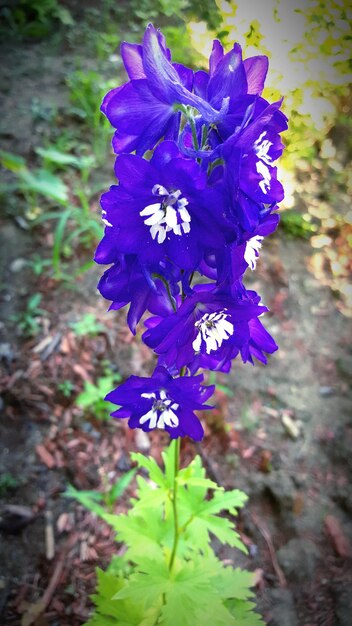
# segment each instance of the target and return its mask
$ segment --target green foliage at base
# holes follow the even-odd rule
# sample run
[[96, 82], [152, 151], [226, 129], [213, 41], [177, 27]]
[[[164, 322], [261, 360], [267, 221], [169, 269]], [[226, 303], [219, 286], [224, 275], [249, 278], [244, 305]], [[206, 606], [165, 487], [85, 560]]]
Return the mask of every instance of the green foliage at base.
[[280, 215], [280, 226], [285, 232], [285, 233], [291, 237], [298, 238], [309, 239], [311, 235], [315, 233], [317, 229], [316, 225], [312, 224], [310, 214], [303, 214], [299, 212], [294, 210], [284, 210]]
[[111, 411], [116, 410], [116, 405], [105, 401], [104, 398], [107, 394], [117, 383], [121, 381], [121, 375], [116, 372], [114, 373], [107, 373], [99, 378], [97, 380], [95, 384], [89, 381], [84, 381], [84, 389], [76, 398], [75, 403], [85, 411], [85, 413], [93, 415], [100, 420], [109, 419], [109, 415]]
[[[96, 606], [95, 612], [86, 626], [209, 626], [258, 626], [264, 622], [253, 610], [253, 573], [225, 566], [215, 555], [211, 546], [211, 537], [215, 536], [222, 542], [246, 552], [246, 548], [229, 517], [235, 515], [248, 497], [240, 490], [226, 491], [205, 477], [205, 471], [198, 456], [176, 475], [170, 446], [163, 456], [165, 468], [164, 473], [154, 460], [137, 453], [131, 456], [141, 469], [146, 470], [148, 477], [137, 476], [137, 497], [132, 500], [132, 507], [126, 515], [104, 515], [104, 519], [117, 531], [117, 539], [125, 544], [127, 549], [123, 556], [114, 558], [106, 572], [98, 570], [98, 584], [96, 593], [92, 598]], [[177, 549], [174, 561], [172, 555], [175, 544], [174, 501], [177, 493]]]

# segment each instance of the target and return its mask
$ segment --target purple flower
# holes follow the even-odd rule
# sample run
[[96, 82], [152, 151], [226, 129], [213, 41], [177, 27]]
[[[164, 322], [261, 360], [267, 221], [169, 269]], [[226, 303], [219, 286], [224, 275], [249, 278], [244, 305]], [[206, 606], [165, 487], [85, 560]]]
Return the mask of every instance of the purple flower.
[[[219, 41], [214, 41], [208, 71], [194, 72], [185, 66], [173, 63], [162, 33], [148, 24], [141, 46], [123, 42], [121, 52], [129, 80], [106, 95], [101, 108], [116, 130], [113, 143], [116, 154], [115, 171], [118, 181], [101, 198], [102, 218], [106, 226], [104, 236], [97, 249], [95, 258], [98, 263], [111, 264], [97, 285], [101, 294], [112, 302], [110, 308], [117, 309], [129, 304], [127, 319], [132, 333], [146, 310], [150, 313], [142, 339], [159, 356], [158, 365], [151, 378], [131, 377], [105, 399], [120, 405], [114, 416], [128, 419], [129, 426], [147, 431], [157, 428], [167, 430], [172, 438], [188, 435], [197, 441], [203, 437], [203, 429], [193, 411], [209, 407], [203, 404], [211, 395], [213, 388], [201, 386], [202, 376], [194, 376], [199, 368], [228, 372], [235, 357], [240, 355], [244, 362], [266, 361], [266, 355], [275, 351], [277, 346], [258, 318], [267, 311], [256, 292], [245, 289], [242, 278], [248, 267], [254, 271], [264, 237], [273, 232], [278, 224], [277, 205], [283, 198], [283, 188], [277, 177], [276, 161], [284, 149], [279, 134], [287, 128], [287, 117], [280, 111], [281, 101], [269, 104], [262, 96], [269, 60], [263, 55], [243, 60], [239, 43], [226, 53]], [[192, 285], [195, 271], [213, 283]], [[189, 376], [177, 377], [181, 368], [188, 369]]]
[[258, 227], [263, 211], [263, 205], [274, 205], [281, 201], [284, 196], [283, 187], [277, 179], [277, 168], [272, 164], [281, 155], [284, 147], [278, 134], [287, 127], [286, 117], [279, 111], [280, 101], [264, 108], [258, 116], [239, 135], [230, 137], [223, 145], [222, 152], [225, 163], [225, 179], [227, 186], [230, 209], [234, 219], [238, 221], [243, 229], [252, 231]]
[[[148, 267], [140, 263], [137, 255], [129, 255], [119, 254], [113, 265], [105, 271], [98, 284], [98, 288], [103, 297], [112, 301], [110, 309], [117, 310], [130, 303], [127, 319], [131, 332], [135, 334], [137, 325], [142, 315], [147, 310], [154, 314], [165, 315], [172, 313], [173, 309], [170, 299], [179, 292], [177, 282], [180, 278], [173, 267], [169, 266], [165, 263], [154, 264]], [[99, 259], [99, 248], [95, 257]]]
[[[219, 290], [214, 290], [214, 284], [197, 286], [192, 296], [187, 297], [185, 301], [181, 304], [177, 312], [164, 318], [156, 317], [146, 321], [147, 330], [143, 335], [143, 341], [160, 356], [159, 362], [169, 368], [174, 367], [178, 369], [184, 366], [188, 367], [191, 373], [196, 372], [200, 367], [204, 368], [220, 370], [224, 364], [231, 360], [241, 353], [245, 360], [249, 360], [247, 345], [251, 339], [251, 331], [249, 322], [268, 310], [265, 306], [259, 304], [260, 298], [255, 292], [246, 290], [239, 282], [233, 289], [232, 293], [224, 293]], [[272, 343], [268, 342], [260, 345], [265, 352], [273, 352]]]
[[161, 138], [170, 139], [177, 139], [180, 122], [180, 114], [175, 105], [189, 105], [198, 109], [207, 120], [215, 120], [218, 114], [211, 106], [192, 92], [193, 82], [193, 71], [181, 65], [170, 63], [170, 52], [166, 49], [164, 36], [150, 24], [146, 29], [142, 46], [125, 43], [121, 46], [122, 58], [131, 81], [109, 92], [103, 100], [101, 110], [117, 130], [113, 140], [113, 146], [116, 153], [135, 151], [141, 156], [146, 151], [152, 149]]
[[237, 136], [250, 124], [257, 118], [263, 107], [267, 107], [268, 103], [259, 96], [263, 89], [268, 67], [268, 60], [266, 56], [257, 56], [242, 60], [242, 52], [241, 47], [237, 42], [229, 52], [225, 55], [221, 43], [215, 39], [209, 62], [209, 73], [202, 70], [194, 73], [194, 93], [219, 111], [216, 122], [207, 127], [207, 132], [204, 136], [204, 124], [207, 120], [201, 116], [196, 117], [197, 136], [200, 150], [190, 143], [191, 133], [190, 125], [186, 125], [181, 137], [181, 142], [186, 154], [195, 158], [200, 157], [208, 161], [222, 156], [221, 147], [224, 142], [231, 137]]
[[209, 188], [205, 174], [194, 160], [183, 158], [174, 142], [166, 141], [157, 146], [150, 162], [136, 155], [121, 155], [117, 157], [115, 169], [120, 182], [119, 186], [112, 186], [109, 191], [102, 196], [101, 203], [107, 233], [106, 245], [112, 245], [117, 253], [137, 254], [142, 263], [155, 263], [167, 259], [182, 269], [196, 269], [205, 249], [221, 248], [225, 242], [225, 232], [228, 239], [231, 235], [231, 225], [224, 219], [223, 192], [216, 187]]
[[[241, 278], [247, 269], [255, 270], [263, 240], [267, 236], [274, 232], [278, 225], [280, 216], [269, 208], [261, 211], [259, 226], [252, 231], [244, 230], [238, 227], [236, 243], [225, 246], [222, 250], [215, 253], [204, 256], [199, 268], [200, 273], [213, 280], [216, 280], [218, 285], [222, 285], [225, 281], [231, 285]], [[274, 209], [278, 209], [275, 205]]]
[[213, 107], [218, 108], [222, 98], [230, 98], [230, 108], [232, 103], [240, 96], [249, 94], [254, 95], [260, 95], [263, 89], [268, 67], [268, 60], [266, 56], [257, 56], [246, 59], [242, 62], [242, 55], [241, 46], [235, 42], [232, 50], [225, 54], [222, 45], [218, 40], [214, 40], [212, 52], [209, 59], [209, 74], [202, 70], [196, 72], [194, 78], [195, 92], [210, 103]]
[[110, 415], [114, 417], [129, 418], [128, 424], [130, 428], [140, 428], [146, 432], [159, 428], [167, 431], [172, 439], [187, 435], [196, 441], [200, 441], [203, 437], [204, 432], [201, 423], [193, 411], [213, 408], [211, 406], [203, 404], [214, 392], [214, 386], [201, 386], [203, 376], [181, 377], [174, 379], [164, 367], [159, 366], [155, 370], [151, 378], [132, 376], [116, 389], [109, 393], [105, 399], [122, 407]]

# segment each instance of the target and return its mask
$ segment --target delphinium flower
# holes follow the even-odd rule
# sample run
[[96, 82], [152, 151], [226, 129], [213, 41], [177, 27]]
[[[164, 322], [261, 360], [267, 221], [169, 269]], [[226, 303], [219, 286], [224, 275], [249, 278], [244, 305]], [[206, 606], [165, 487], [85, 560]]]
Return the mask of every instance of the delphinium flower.
[[[255, 292], [247, 290], [239, 283], [236, 296], [214, 289], [214, 285], [199, 285], [192, 295], [186, 298], [177, 311], [162, 318], [151, 318], [145, 323], [150, 327], [143, 335], [143, 341], [160, 356], [160, 361], [168, 367], [181, 368], [185, 366], [194, 374], [199, 368], [228, 371], [228, 363], [240, 353], [244, 361], [251, 360], [250, 353], [251, 332], [258, 328], [249, 323], [254, 320], [261, 324], [257, 318], [268, 309], [259, 304], [260, 298]], [[257, 338], [258, 348], [269, 353], [277, 349], [275, 342], [268, 336]]]
[[195, 410], [211, 409], [213, 407], [203, 404], [213, 394], [214, 386], [202, 386], [203, 375], [173, 378], [165, 367], [157, 366], [151, 378], [132, 376], [116, 389], [109, 393], [106, 399], [120, 406], [118, 410], [111, 414], [115, 417], [129, 418], [128, 424], [132, 428], [140, 428], [147, 432], [156, 428], [166, 430], [172, 439], [187, 435], [196, 440], [201, 440], [203, 436], [203, 429], [201, 423], [194, 413]]
[[122, 407], [112, 415], [129, 418], [129, 426], [149, 431], [155, 428], [166, 430], [172, 439], [187, 435], [196, 440], [202, 439], [203, 429], [193, 411], [210, 407], [203, 405], [214, 389], [200, 384], [203, 376], [195, 375], [199, 369], [229, 372], [233, 359], [239, 355], [245, 363], [266, 362], [266, 355], [274, 352], [278, 347], [259, 319], [267, 310], [257, 293], [244, 287], [244, 275], [247, 270], [254, 271], [264, 240], [278, 225], [278, 204], [283, 198], [283, 188], [277, 177], [276, 161], [284, 149], [279, 135], [287, 128], [287, 119], [280, 109], [281, 101], [269, 103], [262, 96], [269, 61], [263, 55], [243, 60], [241, 47], [236, 43], [227, 54], [219, 41], [214, 41], [208, 71], [195, 71], [173, 62], [162, 33], [149, 24], [141, 45], [123, 42], [121, 52], [129, 80], [106, 95], [101, 108], [116, 130], [112, 143], [116, 156], [115, 171], [118, 181], [101, 198], [105, 234], [96, 251], [96, 262], [110, 265], [97, 286], [114, 310], [129, 304], [127, 320], [133, 334], [144, 314], [146, 330], [141, 339], [157, 354], [158, 364], [151, 378], [131, 377], [106, 398]]

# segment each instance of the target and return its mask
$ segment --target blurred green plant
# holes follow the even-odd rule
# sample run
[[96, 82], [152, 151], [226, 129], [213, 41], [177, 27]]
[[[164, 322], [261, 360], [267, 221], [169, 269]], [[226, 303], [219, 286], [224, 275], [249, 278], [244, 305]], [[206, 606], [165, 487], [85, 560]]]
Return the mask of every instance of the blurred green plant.
[[[162, 18], [163, 22], [163, 33], [165, 28], [165, 20], [169, 23], [173, 21], [175, 26], [180, 26], [180, 22], [187, 23], [189, 19], [196, 18], [199, 20], [204, 20], [210, 29], [216, 29], [221, 23], [221, 17], [217, 6], [215, 0], [131, 0], [126, 6], [122, 5], [118, 6], [110, 5], [110, 10], [119, 17], [124, 16], [130, 24], [136, 23], [136, 18], [141, 22], [144, 30], [145, 23], [151, 21]], [[182, 30], [179, 37], [181, 46], [182, 38]]]
[[83, 121], [85, 126], [91, 130], [90, 145], [97, 162], [101, 165], [105, 162], [110, 140], [111, 130], [110, 124], [100, 110], [100, 106], [104, 96], [111, 89], [116, 86], [116, 80], [112, 80], [106, 81], [98, 71], [92, 70], [87, 71], [77, 70], [70, 73], [66, 79], [66, 83], [70, 91], [70, 99], [73, 106], [71, 110], [75, 115]]
[[69, 398], [72, 394], [74, 390], [75, 387], [72, 381], [66, 379], [56, 385], [59, 391], [60, 391], [65, 398]]
[[19, 333], [25, 337], [34, 337], [39, 333], [41, 326], [40, 321], [45, 311], [39, 307], [43, 296], [39, 293], [35, 293], [28, 299], [25, 310], [15, 314], [10, 317], [11, 321], [16, 322]]
[[52, 104], [48, 105], [38, 98], [34, 97], [31, 101], [30, 105], [30, 109], [32, 116], [34, 122], [42, 121], [47, 122], [53, 124], [58, 114], [58, 111], [56, 106]]
[[316, 225], [312, 223], [310, 214], [303, 214], [296, 210], [290, 210], [286, 209], [280, 213], [280, 228], [284, 230], [286, 234], [294, 238], [298, 238], [309, 239], [311, 235], [315, 233], [317, 229]]
[[4, 497], [5, 496], [10, 492], [18, 488], [21, 483], [21, 481], [12, 474], [8, 472], [3, 472], [0, 476], [0, 497]]
[[72, 498], [79, 502], [83, 506], [103, 519], [106, 517], [106, 513], [111, 514], [117, 501], [121, 498], [133, 479], [137, 470], [134, 468], [127, 472], [114, 483], [110, 485], [106, 477], [106, 484], [103, 492], [99, 492], [94, 490], [86, 490], [84, 491], [75, 489], [72, 485], [69, 485], [63, 495], [68, 498]]
[[10, 33], [19, 37], [40, 38], [50, 33], [53, 29], [56, 23], [60, 23], [66, 27], [72, 27], [75, 23], [68, 8], [59, 4], [58, 0], [17, 0], [8, 6], [5, 6], [0, 9], [0, 16], [2, 19], [2, 24], [0, 31]]
[[119, 373], [107, 373], [99, 378], [98, 378], [96, 384], [84, 380], [84, 389], [77, 397], [75, 401], [76, 405], [83, 409], [85, 413], [95, 417], [100, 420], [110, 419], [109, 416], [112, 411], [116, 410], [116, 405], [105, 401], [104, 398], [114, 387], [118, 383], [123, 379]]
[[37, 198], [38, 194], [42, 195], [52, 200], [62, 203], [67, 202], [68, 196], [68, 192], [67, 187], [60, 178], [43, 168], [38, 168], [31, 171], [27, 166], [25, 160], [20, 156], [0, 150], [0, 162], [3, 167], [16, 175], [17, 179], [17, 183], [6, 185], [6, 190], [10, 191], [14, 189], [19, 189], [23, 194], [28, 205], [33, 208], [37, 203]]
[[234, 397], [234, 393], [230, 387], [221, 383], [217, 382], [217, 372], [213, 371], [209, 371], [208, 373], [207, 382], [208, 385], [215, 385], [216, 389], [220, 390], [223, 393], [228, 397], [230, 398]]
[[95, 336], [104, 331], [105, 329], [104, 325], [97, 321], [96, 314], [88, 312], [84, 314], [80, 320], [71, 323], [70, 326], [74, 332], [78, 336]]
[[43, 258], [39, 253], [36, 253], [32, 255], [32, 256], [28, 261], [28, 265], [35, 275], [38, 276], [42, 275], [44, 273], [45, 269], [51, 266], [51, 261], [52, 260]]
[[[18, 181], [1, 186], [1, 191], [19, 190], [23, 194], [27, 205], [27, 217], [32, 220], [35, 226], [50, 220], [56, 220], [52, 253], [52, 264], [55, 279], [71, 279], [75, 277], [64, 273], [61, 266], [62, 258], [72, 256], [75, 246], [80, 245], [91, 250], [102, 235], [103, 228], [97, 216], [91, 212], [89, 200], [89, 190], [87, 186], [89, 175], [94, 162], [93, 157], [64, 154], [53, 148], [42, 149], [38, 147], [37, 152], [42, 158], [45, 167], [29, 170], [23, 158], [8, 152], [0, 151], [0, 162], [3, 167], [13, 173]], [[67, 184], [51, 170], [72, 168], [71, 192]], [[54, 204], [53, 210], [44, 211], [38, 204], [38, 196], [43, 196], [49, 203], [50, 210]], [[78, 181], [74, 182], [73, 169], [80, 171]], [[74, 197], [71, 203], [70, 194]], [[87, 268], [83, 266], [82, 271]]]

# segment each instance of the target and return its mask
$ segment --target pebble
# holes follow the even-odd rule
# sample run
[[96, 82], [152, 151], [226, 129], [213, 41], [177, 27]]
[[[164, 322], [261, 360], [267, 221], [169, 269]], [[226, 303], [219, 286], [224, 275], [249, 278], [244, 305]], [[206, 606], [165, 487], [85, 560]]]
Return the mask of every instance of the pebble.
[[277, 503], [281, 510], [292, 510], [296, 492], [294, 484], [291, 478], [286, 471], [281, 469], [271, 472], [265, 479], [265, 486]]
[[21, 258], [16, 258], [10, 265], [10, 271], [14, 273], [17, 273], [21, 271], [27, 266], [27, 262], [25, 259]]
[[314, 573], [319, 556], [319, 551], [316, 545], [311, 541], [307, 539], [301, 539], [295, 538], [290, 540], [287, 544], [278, 550], [277, 555], [277, 559], [287, 578], [292, 581], [299, 582], [310, 580], [314, 577]]
[[287, 589], [283, 589], [274, 589], [270, 591], [270, 599], [272, 604], [270, 621], [268, 622], [268, 626], [298, 626], [298, 621], [295, 609], [292, 593]]
[[327, 386], [323, 386], [319, 387], [319, 394], [324, 397], [334, 396], [335, 390], [333, 387]]
[[135, 442], [138, 449], [142, 452], [147, 452], [150, 450], [151, 444], [148, 435], [143, 431], [139, 429], [136, 429], [135, 436]]

